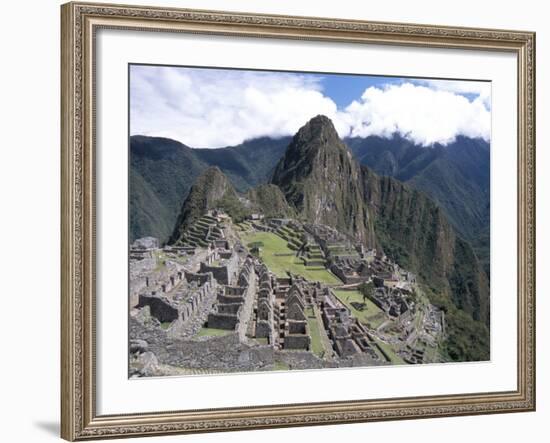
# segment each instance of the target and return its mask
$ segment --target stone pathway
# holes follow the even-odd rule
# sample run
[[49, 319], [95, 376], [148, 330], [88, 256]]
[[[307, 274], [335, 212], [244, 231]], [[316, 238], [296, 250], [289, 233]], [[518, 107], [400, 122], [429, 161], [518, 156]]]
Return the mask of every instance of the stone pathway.
[[252, 322], [252, 318], [255, 301], [257, 294], [257, 278], [256, 274], [253, 269], [250, 274], [249, 283], [244, 304], [242, 307], [241, 320], [238, 327], [240, 340], [245, 342], [248, 327]]
[[335, 360], [335, 354], [333, 350], [331, 342], [324, 327], [324, 324], [322, 320], [320, 312], [317, 306], [313, 304], [313, 310], [317, 320], [319, 332], [320, 334], [321, 342], [325, 351], [323, 358], [324, 360], [331, 361]]

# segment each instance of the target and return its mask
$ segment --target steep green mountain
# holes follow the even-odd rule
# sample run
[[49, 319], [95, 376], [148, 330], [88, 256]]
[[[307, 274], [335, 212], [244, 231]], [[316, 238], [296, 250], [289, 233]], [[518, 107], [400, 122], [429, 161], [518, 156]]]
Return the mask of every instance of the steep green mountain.
[[270, 177], [276, 164], [284, 153], [292, 137], [284, 137], [276, 139], [266, 137], [262, 137], [243, 142], [243, 143], [237, 146], [214, 149], [194, 149], [194, 153], [196, 157], [209, 165], [213, 165], [218, 166], [231, 181], [235, 187], [240, 192], [244, 192], [251, 187], [267, 182], [268, 177]]
[[405, 138], [396, 135], [389, 139], [376, 136], [346, 139], [347, 143], [360, 163], [368, 166], [379, 174], [393, 177], [428, 195], [443, 209], [449, 220], [460, 235], [472, 244], [483, 263], [487, 274], [489, 274], [489, 245], [490, 205], [490, 149], [488, 143], [480, 139], [475, 139], [459, 136], [456, 141], [446, 146], [436, 145], [428, 148], [416, 145]]
[[[210, 165], [217, 165], [230, 180], [238, 192], [245, 192], [250, 188], [269, 181], [275, 167], [292, 139], [287, 136], [279, 139], [261, 138], [247, 141], [238, 146], [215, 149], [192, 149], [174, 140], [152, 137], [132, 136], [130, 142], [130, 240], [152, 234], [164, 242], [168, 239], [182, 203], [196, 177]], [[489, 174], [489, 145], [483, 141], [460, 137], [453, 143], [447, 146], [435, 145], [429, 148], [418, 146], [402, 137], [384, 138], [373, 136], [365, 138], [350, 138], [344, 139], [360, 163], [368, 166], [380, 175], [389, 175], [430, 196], [443, 210], [457, 232], [471, 243], [485, 270], [489, 276]]]
[[247, 194], [247, 198], [251, 203], [252, 207], [252, 211], [256, 211], [261, 213], [268, 218], [274, 218], [295, 217], [296, 213], [288, 204], [285, 197], [280, 188], [272, 184], [263, 184], [249, 190]]
[[210, 209], [221, 209], [231, 216], [234, 222], [240, 222], [253, 213], [261, 213], [267, 217], [295, 217], [295, 212], [288, 204], [282, 192], [277, 186], [270, 184], [263, 184], [251, 189], [243, 196], [238, 194], [228, 178], [217, 166], [210, 166], [199, 176], [191, 188], [181, 208], [171, 235], [168, 241], [169, 244], [179, 244], [185, 237], [184, 233]]
[[273, 139], [267, 138], [255, 139], [234, 147], [215, 149], [192, 149], [174, 140], [159, 137], [131, 136], [130, 141], [130, 241], [145, 236], [155, 236], [163, 242], [170, 236], [182, 204], [196, 178], [209, 166], [219, 166], [239, 192], [244, 192], [256, 185], [267, 182], [272, 173], [274, 167], [286, 148], [290, 138]]
[[452, 360], [485, 360], [489, 358], [489, 282], [471, 246], [457, 234], [447, 219], [442, 209], [422, 193], [390, 177], [377, 175], [368, 168], [362, 167], [366, 199], [374, 215], [376, 235], [380, 245], [388, 256], [404, 267], [415, 271], [421, 282], [425, 284], [427, 294], [431, 301], [446, 311], [448, 339], [445, 344], [445, 350]]
[[375, 226], [377, 237], [386, 254], [407, 268], [417, 270], [419, 276], [425, 281], [430, 282], [433, 289], [443, 289], [452, 294], [459, 294], [460, 298], [455, 299], [457, 306], [472, 315], [474, 319], [488, 323], [489, 317], [488, 295], [489, 291], [487, 276], [480, 268], [476, 257], [470, 245], [457, 234], [447, 219], [442, 209], [422, 193], [390, 177], [377, 175], [367, 168], [362, 167], [365, 186], [366, 198], [375, 214]]
[[303, 219], [328, 225], [352, 236], [368, 245], [374, 245], [374, 230], [363, 197], [364, 192], [360, 168], [345, 145], [340, 139], [330, 119], [324, 116], [316, 116], [297, 132], [275, 169], [271, 182], [280, 188], [288, 202]]
[[288, 202], [302, 219], [329, 225], [349, 234], [360, 233], [355, 237], [382, 250], [403, 267], [416, 273], [430, 299], [447, 312], [448, 336], [444, 351], [452, 360], [484, 360], [489, 358], [489, 285], [488, 280], [471, 246], [458, 235], [446, 216], [445, 211], [424, 193], [387, 176], [380, 176], [365, 166], [360, 167], [345, 144], [339, 139], [330, 120], [318, 115], [297, 132], [275, 170], [272, 180], [283, 192]]
[[130, 179], [129, 183], [130, 241], [145, 236], [155, 236], [164, 242], [171, 233], [183, 200], [194, 181], [207, 165], [195, 156], [192, 149], [174, 140], [153, 137], [133, 136], [130, 141]]
[[178, 242], [181, 238], [183, 233], [208, 210], [216, 208], [224, 209], [232, 215], [237, 215], [236, 211], [242, 210], [242, 205], [235, 190], [230, 182], [217, 166], [210, 166], [199, 176], [191, 188], [182, 206], [176, 221], [174, 229], [168, 243], [173, 244]]
[[474, 320], [489, 324], [489, 287], [488, 280], [471, 246], [456, 231], [448, 219], [443, 209], [424, 193], [391, 177], [378, 175], [366, 166], [360, 167], [345, 144], [340, 140], [330, 120], [324, 116], [316, 116], [298, 131], [275, 169], [272, 182], [280, 188], [288, 202], [303, 219], [328, 225], [352, 235], [370, 245], [381, 247], [385, 253], [406, 268], [412, 270], [434, 290], [448, 294], [457, 307], [471, 315]]

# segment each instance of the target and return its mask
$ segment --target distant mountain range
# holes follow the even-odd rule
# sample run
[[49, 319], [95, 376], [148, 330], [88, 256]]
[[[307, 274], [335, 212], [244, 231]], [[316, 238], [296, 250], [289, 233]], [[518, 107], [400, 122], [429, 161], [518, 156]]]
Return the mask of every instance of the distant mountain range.
[[181, 206], [196, 178], [210, 166], [218, 166], [229, 179], [237, 191], [244, 192], [261, 183], [267, 183], [277, 163], [284, 153], [291, 137], [279, 139], [260, 138], [245, 142], [238, 146], [215, 149], [192, 149], [176, 141], [165, 138], [138, 136], [131, 136], [130, 141], [130, 233], [130, 241], [149, 235], [156, 237], [165, 242], [172, 233]]
[[[264, 137], [251, 140], [236, 146], [214, 149], [192, 149], [174, 140], [153, 137], [133, 136], [130, 140], [130, 184], [132, 191], [130, 198], [130, 211], [131, 217], [130, 240], [151, 234], [165, 242], [170, 236], [180, 207], [194, 181], [200, 173], [210, 166], [218, 166], [229, 179], [238, 192], [245, 192], [261, 183], [269, 182], [277, 164], [282, 157], [291, 141], [291, 136], [275, 139]], [[366, 165], [380, 175], [391, 176], [428, 195], [440, 206], [459, 235], [472, 244], [485, 269], [489, 275], [490, 177], [490, 151], [488, 143], [480, 139], [457, 137], [456, 141], [446, 146], [436, 145], [427, 148], [417, 145], [406, 139], [397, 135], [390, 139], [374, 136], [363, 138], [348, 138], [343, 140], [361, 164]]]
[[[240, 196], [231, 177], [240, 166], [250, 161], [245, 148], [225, 148], [224, 155], [233, 160], [227, 176], [219, 164], [207, 166], [194, 182], [181, 206], [169, 242], [177, 244], [187, 228], [208, 209], [223, 207], [236, 221], [254, 211], [277, 215], [293, 216], [300, 220], [325, 224], [351, 236], [369, 247], [380, 249], [403, 267], [416, 273], [432, 303], [444, 309], [447, 314], [448, 335], [445, 351], [451, 360], [483, 360], [489, 358], [489, 281], [470, 244], [457, 234], [443, 209], [424, 193], [392, 177], [381, 176], [365, 165], [361, 166], [346, 145], [338, 136], [331, 121], [327, 117], [319, 116], [310, 121], [291, 139], [274, 169], [269, 166], [270, 162], [262, 162], [261, 167], [271, 183], [256, 185], [261, 179], [262, 174], [247, 174], [243, 180], [249, 190]], [[267, 148], [256, 141], [255, 149], [275, 150], [273, 144]], [[439, 153], [437, 159], [444, 163], [445, 153]], [[419, 177], [425, 168], [418, 167], [415, 177]], [[192, 150], [180, 145], [178, 149], [187, 153]]]
[[360, 163], [368, 166], [380, 175], [393, 177], [415, 189], [424, 192], [440, 206], [458, 234], [472, 244], [486, 271], [489, 275], [490, 180], [490, 146], [486, 141], [459, 136], [456, 141], [446, 146], [436, 144], [428, 148], [417, 145], [406, 139], [397, 135], [390, 139], [373, 136], [365, 138], [349, 138], [346, 142]]

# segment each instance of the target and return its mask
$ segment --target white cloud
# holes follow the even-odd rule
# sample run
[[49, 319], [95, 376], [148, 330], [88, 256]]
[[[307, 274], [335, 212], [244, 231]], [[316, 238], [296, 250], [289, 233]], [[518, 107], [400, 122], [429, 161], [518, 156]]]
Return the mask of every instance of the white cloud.
[[337, 107], [331, 99], [323, 95], [318, 81], [312, 81], [309, 76], [274, 73], [227, 71], [190, 70], [158, 67], [132, 67], [131, 88], [131, 133], [174, 138], [192, 147], [217, 147], [237, 144], [247, 139], [267, 135], [276, 137], [295, 133], [306, 122], [317, 114], [324, 114], [337, 121]]
[[[485, 104], [490, 98], [490, 91], [478, 82], [447, 82], [415, 84], [409, 82], [381, 87], [371, 87], [365, 90], [362, 97], [342, 110], [338, 110], [334, 101], [323, 93], [320, 77], [296, 74], [226, 70], [183, 69], [166, 67], [131, 66], [131, 133], [172, 138], [192, 147], [218, 147], [238, 144], [254, 137], [292, 135], [313, 116], [323, 114], [331, 118], [341, 137], [352, 135], [360, 136], [377, 135], [389, 137], [398, 132], [419, 144], [448, 143], [460, 134], [472, 137], [482, 137], [488, 140], [490, 136], [490, 112]], [[468, 100], [462, 93], [475, 94], [475, 100]], [[464, 85], [458, 83], [468, 83], [469, 89]]]
[[345, 120], [350, 127], [350, 135], [364, 137], [371, 135], [390, 137], [396, 132], [419, 144], [428, 146], [437, 143], [447, 144], [454, 141], [457, 135], [464, 135], [468, 137], [490, 139], [490, 112], [485, 106], [480, 98], [470, 101], [462, 95], [447, 91], [408, 83], [404, 83], [397, 85], [390, 85], [383, 88], [371, 87], [366, 90], [359, 101], [355, 101], [345, 109]]
[[476, 96], [476, 99], [482, 100], [484, 104], [490, 111], [491, 107], [491, 83], [487, 81], [463, 81], [455, 80], [451, 81], [447, 80], [418, 80], [414, 82], [421, 85], [425, 85], [435, 90], [444, 91], [460, 94], [470, 94]]

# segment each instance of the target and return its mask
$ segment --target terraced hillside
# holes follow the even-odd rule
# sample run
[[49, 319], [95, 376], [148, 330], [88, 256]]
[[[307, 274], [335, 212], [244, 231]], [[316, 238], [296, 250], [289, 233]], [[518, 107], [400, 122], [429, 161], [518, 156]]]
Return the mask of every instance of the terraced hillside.
[[191, 226], [187, 229], [176, 243], [176, 245], [198, 247], [207, 247], [213, 240], [219, 240], [223, 238], [223, 232], [216, 219], [209, 215], [203, 215], [203, 216], [191, 224]]

